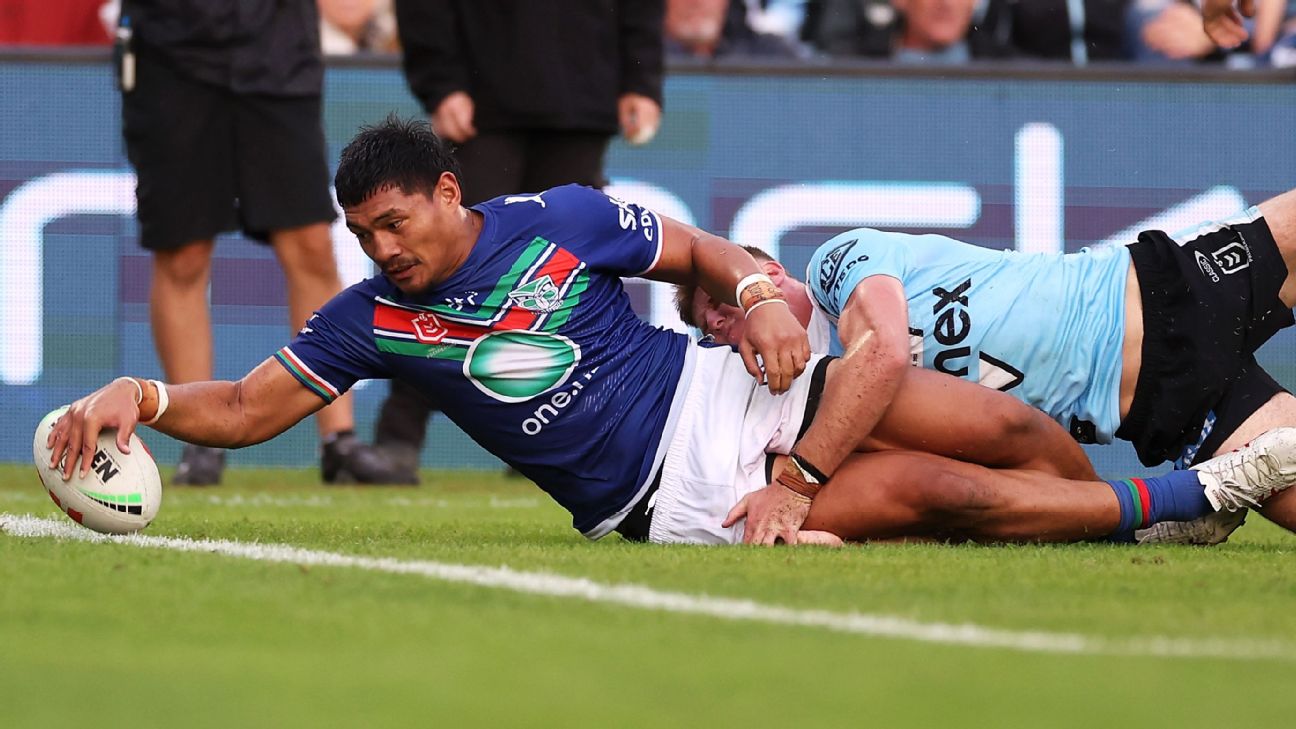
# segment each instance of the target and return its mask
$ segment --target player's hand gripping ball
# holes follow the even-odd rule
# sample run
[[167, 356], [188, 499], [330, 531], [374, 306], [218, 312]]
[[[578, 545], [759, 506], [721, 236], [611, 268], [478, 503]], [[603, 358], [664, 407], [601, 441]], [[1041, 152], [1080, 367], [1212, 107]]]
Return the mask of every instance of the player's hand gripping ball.
[[77, 523], [99, 532], [113, 534], [133, 533], [146, 527], [155, 517], [160, 507], [162, 492], [160, 478], [156, 463], [138, 435], [131, 434], [129, 455], [117, 450], [115, 430], [109, 429], [100, 432], [90, 469], [84, 478], [75, 471], [70, 479], [65, 481], [59, 468], [50, 468], [52, 453], [46, 444], [50, 431], [68, 408], [64, 406], [46, 415], [37, 427], [33, 443], [33, 457], [42, 482], [54, 503]]

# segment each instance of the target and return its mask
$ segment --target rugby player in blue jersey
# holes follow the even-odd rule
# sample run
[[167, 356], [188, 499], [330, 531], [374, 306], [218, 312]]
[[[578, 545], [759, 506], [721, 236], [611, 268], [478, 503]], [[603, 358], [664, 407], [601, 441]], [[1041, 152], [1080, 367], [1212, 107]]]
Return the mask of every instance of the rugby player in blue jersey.
[[[805, 283], [796, 280], [768, 256], [755, 252], [810, 334], [814, 351], [845, 355], [842, 380], [858, 390], [863, 405], [826, 404], [797, 451], [830, 474], [846, 453], [839, 436], [820, 437], [815, 428], [848, 419], [851, 430], [866, 432], [887, 408], [911, 364], [951, 374], [1010, 394], [1052, 416], [1082, 443], [1131, 440], [1145, 466], [1173, 460], [1181, 469], [1233, 449], [1271, 429], [1296, 424], [1296, 399], [1261, 369], [1252, 353], [1278, 330], [1291, 325], [1296, 293], [1296, 192], [1288, 192], [1226, 221], [1203, 225], [1172, 237], [1158, 231], [1144, 232], [1134, 244], [1061, 256], [984, 249], [938, 235], [907, 235], [862, 228], [844, 233], [821, 245], [808, 266]], [[742, 312], [684, 286], [679, 299], [684, 318], [723, 343], [738, 341], [744, 330]], [[1152, 537], [1217, 542], [1239, 525], [1246, 514], [1239, 504], [1186, 526], [1156, 529]], [[1296, 525], [1296, 497], [1278, 496], [1264, 505], [1261, 513], [1289, 529]], [[748, 513], [749, 523], [765, 517]]]
[[[87, 468], [100, 429], [117, 427], [120, 448], [138, 421], [188, 442], [236, 447], [271, 439], [365, 378], [401, 378], [416, 386], [473, 439], [531, 479], [571, 513], [575, 529], [595, 540], [615, 530], [628, 538], [661, 542], [735, 543], [743, 538], [742, 524], [723, 523], [732, 505], [773, 479], [811, 513], [806, 528], [848, 539], [927, 536], [996, 540], [1076, 540], [1129, 530], [1109, 484], [1061, 477], [1092, 478], [1092, 468], [1063, 428], [1005, 394], [935, 372], [912, 373], [893, 394], [891, 406], [870, 430], [896, 451], [845, 458], [833, 485], [812, 501], [819, 487], [788, 454], [831, 402], [840, 363], [810, 354], [805, 332], [751, 255], [736, 245], [579, 185], [509, 196], [464, 209], [453, 157], [424, 124], [393, 119], [359, 133], [343, 152], [335, 183], [348, 225], [383, 274], [347, 289], [324, 306], [290, 343], [239, 381], [174, 385], [123, 377], [75, 403], [50, 436], [55, 464], [66, 454], [65, 473]], [[633, 314], [620, 280], [639, 275], [699, 287], [714, 299], [741, 306], [746, 324], [738, 349], [697, 346], [683, 335], [648, 325]], [[1281, 485], [1255, 468], [1264, 449], [1251, 449], [1235, 462], [1222, 463], [1213, 483], [1196, 480], [1166, 502], [1155, 489], [1129, 486], [1145, 520], [1196, 518], [1217, 502], [1258, 497]], [[802, 537], [795, 526], [754, 540], [795, 542]], [[1296, 443], [1281, 449], [1281, 467], [1296, 468]], [[852, 408], [862, 400], [848, 387], [844, 402]], [[765, 386], [754, 356], [764, 359]]]

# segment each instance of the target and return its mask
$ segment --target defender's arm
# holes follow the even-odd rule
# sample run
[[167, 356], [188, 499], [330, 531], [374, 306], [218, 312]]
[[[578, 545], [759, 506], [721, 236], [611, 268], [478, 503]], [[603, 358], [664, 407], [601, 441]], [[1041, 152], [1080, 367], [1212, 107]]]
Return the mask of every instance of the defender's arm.
[[[810, 348], [805, 330], [791, 313], [777, 288], [771, 283], [761, 267], [748, 251], [725, 239], [662, 216], [662, 241], [660, 259], [644, 276], [655, 280], [698, 286], [715, 300], [735, 305], [745, 311], [748, 323], [739, 349], [750, 373], [760, 381], [762, 375], [755, 356], [760, 355], [771, 392], [786, 392], [795, 377], [801, 374], [810, 355]], [[745, 286], [741, 292], [735, 290], [738, 284], [754, 274], [760, 278]]]

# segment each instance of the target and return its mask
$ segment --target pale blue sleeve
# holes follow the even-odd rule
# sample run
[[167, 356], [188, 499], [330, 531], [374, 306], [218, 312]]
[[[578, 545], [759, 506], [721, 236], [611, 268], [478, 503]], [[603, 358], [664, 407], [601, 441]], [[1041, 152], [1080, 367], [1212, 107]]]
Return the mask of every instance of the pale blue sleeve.
[[903, 282], [908, 266], [908, 250], [902, 235], [865, 228], [860, 228], [843, 233], [827, 241], [816, 251], [807, 268], [807, 286], [816, 302], [834, 319], [840, 316], [850, 296], [861, 280], [876, 275], [887, 275]]

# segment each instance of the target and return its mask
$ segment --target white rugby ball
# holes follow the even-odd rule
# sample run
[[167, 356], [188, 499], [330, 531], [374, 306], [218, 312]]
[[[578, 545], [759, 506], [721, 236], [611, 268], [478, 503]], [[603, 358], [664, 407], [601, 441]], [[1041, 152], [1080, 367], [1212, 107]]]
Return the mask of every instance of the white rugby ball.
[[80, 463], [69, 480], [64, 481], [60, 468], [50, 468], [51, 450], [45, 443], [57, 420], [69, 409], [64, 406], [46, 415], [37, 427], [33, 443], [33, 457], [43, 485], [56, 505], [74, 521], [98, 532], [113, 534], [133, 533], [149, 525], [159, 511], [162, 494], [160, 477], [155, 461], [138, 435], [132, 434], [130, 440], [130, 454], [123, 454], [117, 449], [115, 428], [100, 432], [90, 469], [84, 478], [79, 475]]

